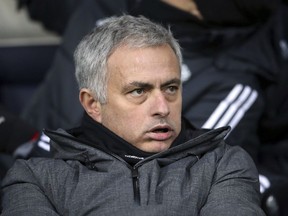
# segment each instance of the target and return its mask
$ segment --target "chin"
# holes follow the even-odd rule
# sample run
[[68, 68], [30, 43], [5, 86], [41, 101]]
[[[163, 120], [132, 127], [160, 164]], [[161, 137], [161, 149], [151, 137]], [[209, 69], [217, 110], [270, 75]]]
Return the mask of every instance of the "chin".
[[166, 150], [169, 149], [169, 148], [171, 144], [169, 144], [161, 142], [155, 142], [157, 143], [152, 143], [151, 149], [150, 147], [147, 151], [147, 152], [156, 153], [158, 153]]

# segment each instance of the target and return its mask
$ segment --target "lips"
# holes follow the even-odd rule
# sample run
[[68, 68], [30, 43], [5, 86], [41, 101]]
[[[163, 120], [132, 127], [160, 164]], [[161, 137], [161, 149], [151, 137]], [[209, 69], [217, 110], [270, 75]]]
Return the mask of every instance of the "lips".
[[168, 125], [160, 125], [153, 127], [148, 133], [149, 138], [153, 140], [160, 141], [164, 141], [169, 139], [173, 136], [174, 132], [172, 128]]

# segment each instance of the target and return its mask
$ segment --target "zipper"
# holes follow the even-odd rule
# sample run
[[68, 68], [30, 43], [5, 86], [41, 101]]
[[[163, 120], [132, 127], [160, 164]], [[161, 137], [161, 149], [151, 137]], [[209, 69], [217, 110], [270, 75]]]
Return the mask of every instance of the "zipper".
[[140, 195], [139, 180], [139, 176], [138, 167], [133, 167], [132, 170], [132, 177], [133, 185], [134, 197], [134, 201], [138, 204], [140, 205]]
[[105, 152], [108, 154], [114, 157], [125, 164], [131, 171], [132, 176], [133, 190], [134, 196], [134, 200], [136, 204], [140, 205], [140, 194], [139, 177], [139, 173], [138, 168], [142, 165], [138, 165], [144, 163], [141, 161], [139, 162], [135, 165], [133, 167], [122, 158], [119, 156], [115, 154], [110, 152]]

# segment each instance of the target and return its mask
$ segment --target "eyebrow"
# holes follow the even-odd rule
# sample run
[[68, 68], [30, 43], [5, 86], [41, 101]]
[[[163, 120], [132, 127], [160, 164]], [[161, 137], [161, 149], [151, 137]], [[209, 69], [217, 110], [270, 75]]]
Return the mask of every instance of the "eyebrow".
[[169, 80], [161, 85], [161, 87], [163, 87], [173, 84], [181, 85], [181, 80], [179, 78], [175, 78], [170, 80]]
[[[123, 88], [123, 92], [127, 91], [132, 87], [136, 87], [146, 89], [152, 89], [153, 87], [153, 85], [148, 83], [136, 81], [134, 81], [130, 83]], [[174, 84], [181, 85], [181, 80], [179, 78], [176, 78], [169, 80], [166, 82], [162, 84], [161, 83], [161, 88], [162, 88], [169, 85]]]
[[124, 87], [122, 91], [123, 92], [129, 91], [130, 89], [134, 87], [146, 89], [152, 89], [153, 87], [153, 85], [152, 84], [136, 81], [132, 81], [134, 82], [129, 83], [126, 85]]

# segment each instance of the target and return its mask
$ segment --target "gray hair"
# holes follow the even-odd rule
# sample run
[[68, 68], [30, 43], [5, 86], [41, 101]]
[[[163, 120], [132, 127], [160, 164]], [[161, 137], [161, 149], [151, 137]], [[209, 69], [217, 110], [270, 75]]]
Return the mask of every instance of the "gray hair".
[[90, 90], [95, 98], [102, 104], [107, 103], [107, 82], [108, 78], [107, 69], [107, 61], [110, 55], [120, 46], [127, 45], [132, 48], [139, 48], [157, 46], [168, 44], [176, 54], [180, 66], [182, 62], [182, 56], [180, 47], [178, 43], [171, 33], [170, 29], [167, 29], [160, 25], [150, 21], [150, 20], [142, 16], [138, 17], [134, 17], [129, 15], [123, 15], [119, 17], [111, 17], [106, 19], [100, 26], [95, 28], [92, 32], [84, 37], [76, 48], [74, 55], [76, 70], [76, 77], [79, 87], [79, 89], [86, 88]]

